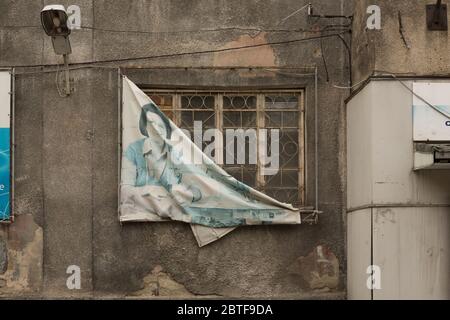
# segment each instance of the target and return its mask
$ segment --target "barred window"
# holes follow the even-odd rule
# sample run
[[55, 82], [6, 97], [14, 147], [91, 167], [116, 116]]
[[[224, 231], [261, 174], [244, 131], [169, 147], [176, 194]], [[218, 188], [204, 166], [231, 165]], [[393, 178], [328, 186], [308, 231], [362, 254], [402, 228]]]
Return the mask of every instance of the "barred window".
[[[223, 143], [220, 147], [225, 164], [221, 164], [227, 172], [246, 184], [282, 202], [290, 203], [299, 207], [304, 206], [305, 187], [305, 150], [304, 143], [305, 135], [303, 94], [302, 90], [294, 91], [234, 92], [213, 92], [188, 90], [184, 91], [154, 90], [146, 90], [147, 94], [178, 127], [188, 130], [193, 138], [194, 121], [201, 121], [203, 132], [212, 128], [218, 128], [223, 134]], [[259, 161], [251, 163], [249, 148], [260, 148], [260, 129], [267, 129], [267, 153], [271, 153], [271, 139], [270, 130], [277, 129], [279, 133], [279, 169], [271, 174], [264, 174], [264, 164]], [[227, 152], [230, 142], [226, 138], [227, 129], [254, 129], [258, 141], [256, 146], [251, 145], [249, 138], [245, 140], [245, 160], [243, 164], [238, 161], [238, 154], [244, 150], [237, 150], [238, 144], [231, 142], [228, 149], [234, 145], [234, 153]], [[231, 163], [226, 161], [226, 155], [235, 157]], [[211, 142], [206, 140], [203, 144], [203, 150]]]

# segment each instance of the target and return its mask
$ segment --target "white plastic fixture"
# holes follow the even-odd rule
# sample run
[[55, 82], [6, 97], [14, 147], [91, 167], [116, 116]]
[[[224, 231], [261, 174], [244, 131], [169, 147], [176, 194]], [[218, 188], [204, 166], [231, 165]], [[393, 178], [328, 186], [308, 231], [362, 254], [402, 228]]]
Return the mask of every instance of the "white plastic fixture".
[[41, 23], [44, 30], [47, 35], [52, 37], [53, 46], [56, 54], [62, 55], [71, 54], [71, 49], [70, 42], [68, 38], [71, 32], [71, 31], [68, 25], [68, 16], [66, 11], [63, 5], [48, 5], [43, 8], [41, 12]]

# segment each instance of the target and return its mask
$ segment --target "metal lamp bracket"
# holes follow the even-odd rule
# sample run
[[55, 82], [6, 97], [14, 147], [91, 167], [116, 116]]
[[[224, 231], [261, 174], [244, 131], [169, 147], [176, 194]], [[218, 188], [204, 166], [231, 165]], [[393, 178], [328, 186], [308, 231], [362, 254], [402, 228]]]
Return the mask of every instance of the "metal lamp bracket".
[[444, 31], [448, 30], [447, 6], [446, 4], [442, 4], [442, 0], [438, 0], [435, 5], [426, 5], [426, 10], [427, 24], [428, 30], [435, 31]]

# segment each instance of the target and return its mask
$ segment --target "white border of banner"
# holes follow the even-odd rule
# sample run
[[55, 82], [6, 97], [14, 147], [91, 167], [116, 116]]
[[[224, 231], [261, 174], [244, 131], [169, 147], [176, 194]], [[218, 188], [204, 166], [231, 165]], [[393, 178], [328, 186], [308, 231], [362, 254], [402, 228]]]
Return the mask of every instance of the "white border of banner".
[[122, 150], [122, 122], [123, 92], [123, 88], [122, 84], [123, 80], [123, 75], [121, 71], [120, 67], [116, 70], [118, 70], [118, 170], [117, 195], [118, 196], [117, 203], [117, 216], [122, 226], [122, 222], [120, 220], [120, 197], [121, 193], [120, 189], [121, 181], [121, 172]]

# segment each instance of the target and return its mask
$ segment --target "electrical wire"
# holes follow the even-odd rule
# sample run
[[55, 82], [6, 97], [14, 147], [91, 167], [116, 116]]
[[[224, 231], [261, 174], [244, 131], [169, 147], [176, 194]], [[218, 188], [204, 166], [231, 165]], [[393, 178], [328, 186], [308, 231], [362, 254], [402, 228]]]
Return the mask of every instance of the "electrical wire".
[[131, 30], [125, 30], [111, 29], [92, 27], [80, 27], [82, 29], [107, 32], [116, 33], [125, 33], [148, 34], [153, 34], [157, 35], [166, 34], [171, 34], [194, 33], [219, 32], [233, 31], [252, 32], [258, 32], [256, 33], [265, 32], [301, 32], [311, 32], [315, 30], [301, 28], [293, 29], [279, 29], [248, 27], [226, 27], [210, 29], [186, 30], [162, 31], [153, 31]]
[[[347, 43], [342, 35], [338, 35], [339, 38], [343, 43], [346, 49], [348, 54], [350, 79], [350, 84], [353, 88], [351, 81], [352, 82], [351, 78], [352, 76], [352, 65], [351, 67], [352, 61], [352, 55], [350, 47]], [[329, 76], [328, 68], [326, 59], [323, 46], [323, 39], [320, 39], [320, 46], [322, 59], [324, 66], [326, 74], [326, 82], [328, 83], [330, 79]], [[323, 28], [323, 30], [325, 30], [339, 26], [340, 25], [328, 25]], [[342, 27], [348, 27], [348, 25], [342, 25]]]
[[[306, 28], [287, 29], [275, 28], [242, 27], [224, 27], [218, 28], [190, 30], [157, 31], [131, 30], [126, 30], [112, 29], [95, 27], [83, 26], [78, 29], [72, 29], [72, 32], [76, 32], [78, 30], [88, 30], [108, 32], [115, 33], [125, 33], [148, 34], [152, 35], [173, 34], [195, 33], [216, 32], [238, 31], [247, 32], [254, 32], [259, 33], [263, 32], [274, 33], [283, 33], [294, 32], [298, 33], [313, 32], [320, 32], [324, 30], [322, 29], [314, 30]], [[2, 28], [14, 29], [31, 28], [41, 29], [41, 26], [2, 26]], [[344, 25], [335, 24], [334, 27], [349, 27]]]
[[[440, 114], [447, 118], [448, 119], [450, 119], [450, 115], [442, 111], [437, 107], [432, 104], [412, 90], [408, 85], [398, 78], [395, 74], [391, 73], [386, 73], [383, 75], [387, 75], [390, 76], [400, 83], [404, 87], [409, 91], [416, 97], [426, 104], [426, 105], [430, 107]], [[383, 71], [378, 71], [381, 72], [385, 72]]]
[[368, 81], [368, 79], [365, 79], [357, 83], [352, 85], [353, 86], [343, 86], [335, 85], [333, 84], [332, 86], [338, 89], [352, 89], [358, 86], [363, 83]]
[[319, 19], [344, 19], [353, 20], [354, 16], [352, 15], [348, 16], [342, 15], [317, 15], [313, 14], [309, 16], [312, 17]]
[[[59, 64], [56, 64], [56, 69], [46, 70], [42, 70], [22, 72], [16, 72], [16, 75], [26, 75], [41, 74], [59, 72], [58, 70], [59, 68]], [[66, 69], [70, 71], [75, 70], [94, 68], [109, 69], [113, 69], [117, 70], [119, 68], [116, 66], [99, 66], [83, 65], [85, 66], [70, 67]], [[22, 66], [17, 66], [20, 67]]]
[[277, 25], [280, 25], [281, 24], [288, 19], [301, 11], [305, 9], [311, 5], [309, 2], [308, 4], [307, 4], [299, 9], [290, 14], [281, 20]]
[[[214, 49], [199, 51], [184, 52], [169, 54], [164, 54], [149, 56], [136, 57], [99, 60], [75, 63], [72, 63], [72, 65], [92, 65], [104, 63], [129, 62], [131, 61], [146, 60], [162, 58], [169, 58], [193, 55], [202, 54], [215, 53], [235, 51], [239, 50], [262, 47], [267, 46], [274, 46], [288, 44], [298, 43], [322, 39], [328, 38], [337, 37], [348, 32], [349, 31], [344, 31], [346, 32], [335, 33], [317, 36], [302, 38], [280, 41], [268, 42], [252, 45], [248, 45], [228, 48]], [[23, 68], [28, 67], [43, 67], [54, 66], [54, 64], [41, 65], [20, 65], [14, 66]]]
[[[313, 73], [302, 73], [284, 72], [276, 70], [277, 69], [264, 68], [264, 70], [278, 74], [287, 76], [296, 77], [308, 77], [316, 75]], [[353, 89], [353, 88], [358, 86], [363, 83], [369, 81], [369, 79], [365, 79], [351, 86], [341, 86], [333, 84], [331, 85], [334, 87], [338, 89]], [[324, 79], [322, 77], [318, 75], [318, 78]]]
[[59, 82], [59, 65], [57, 65], [56, 72], [55, 81], [58, 94], [61, 98], [64, 98], [68, 96], [67, 94], [63, 94], [60, 89]]
[[320, 39], [320, 43], [321, 55], [324, 66], [324, 67], [326, 74], [326, 81], [328, 84], [329, 80], [329, 74], [327, 64], [323, 47], [323, 39]]
[[280, 71], [275, 68], [271, 69], [272, 68], [264, 68], [265, 71], [271, 72], [277, 74], [288, 76], [297, 77], [308, 77], [313, 76], [316, 74], [314, 73], [300, 73], [284, 72]]
[[[193, 66], [150, 66], [148, 67], [144, 67], [139, 69], [148, 69], [153, 70], [157, 69], [172, 70], [187, 70], [191, 69], [198, 70], [208, 69], [221, 70], [241, 69], [256, 70], [262, 70], [276, 72], [273, 70], [294, 70], [313, 69], [313, 66], [295, 67], [271, 66], [264, 67], [262, 66], [212, 66], [208, 67], [202, 66], [197, 67]], [[98, 68], [101, 69], [112, 69], [116, 70], [121, 67], [116, 66], [84, 65], [82, 66], [70, 67], [66, 70], [73, 71], [71, 70], [92, 69]], [[38, 74], [53, 73], [58, 71], [58, 64], [56, 69], [31, 71], [23, 72], [16, 72], [15, 75], [29, 75]], [[297, 74], [300, 75], [311, 75], [309, 74]], [[286, 72], [283, 74], [294, 74]]]

